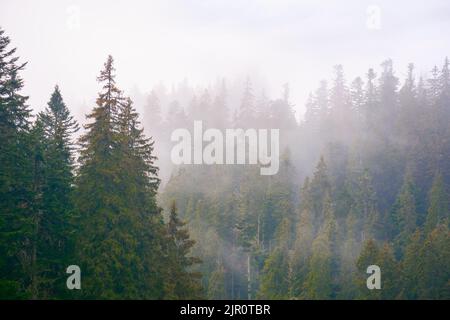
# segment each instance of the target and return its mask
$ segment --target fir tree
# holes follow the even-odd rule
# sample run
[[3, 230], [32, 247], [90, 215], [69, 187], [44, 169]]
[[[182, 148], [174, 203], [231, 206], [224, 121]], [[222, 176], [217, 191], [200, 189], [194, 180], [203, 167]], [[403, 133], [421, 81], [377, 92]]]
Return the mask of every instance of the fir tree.
[[420, 263], [423, 269], [423, 274], [420, 274], [419, 281], [419, 298], [424, 299], [443, 299], [445, 300], [450, 298], [450, 286], [449, 282], [450, 276], [450, 272], [448, 266], [450, 262], [450, 233], [447, 224], [440, 224], [429, 234], [425, 240], [422, 251]]
[[165, 284], [166, 295], [165, 298], [172, 299], [189, 299], [201, 297], [200, 275], [191, 270], [192, 267], [202, 261], [198, 258], [190, 256], [190, 252], [196, 241], [191, 240], [188, 231], [185, 227], [186, 224], [179, 219], [175, 202], [171, 205], [169, 221], [167, 225], [167, 231], [169, 243], [167, 245], [167, 251], [169, 263], [167, 270], [168, 272]]
[[419, 296], [419, 281], [423, 276], [423, 259], [422, 252], [423, 244], [422, 233], [418, 230], [412, 235], [412, 236], [410, 241], [406, 247], [404, 257], [401, 263], [401, 268], [402, 276], [401, 280], [402, 284], [402, 288], [401, 297], [409, 299], [417, 299]]
[[41, 164], [40, 201], [39, 217], [36, 221], [35, 247], [36, 253], [36, 272], [34, 288], [36, 297], [45, 298], [61, 297], [66, 293], [64, 277], [66, 267], [72, 263], [71, 259], [73, 255], [73, 232], [72, 217], [74, 212], [73, 203], [73, 171], [74, 167], [73, 154], [74, 145], [72, 139], [72, 134], [78, 130], [78, 126], [71, 115], [62, 98], [58, 86], [56, 86], [46, 109], [39, 114], [33, 131], [37, 140], [35, 144], [37, 155], [40, 159]]
[[0, 163], [0, 296], [6, 298], [21, 298], [29, 295], [26, 291], [29, 285], [30, 274], [25, 270], [28, 266], [28, 260], [31, 255], [30, 247], [33, 224], [31, 212], [35, 195], [33, 188], [33, 147], [30, 132], [30, 108], [26, 105], [28, 97], [21, 93], [24, 83], [20, 75], [27, 63], [19, 63], [19, 58], [15, 56], [16, 48], [10, 48], [10, 38], [6, 36], [4, 30], [0, 28]]
[[261, 282], [260, 289], [258, 293], [258, 297], [265, 299], [285, 299], [289, 297], [290, 282], [292, 278], [292, 274], [289, 262], [289, 251], [291, 235], [291, 229], [289, 217], [285, 217], [280, 223], [276, 231], [274, 245], [273, 249], [268, 256], [264, 264], [261, 276]]
[[411, 176], [407, 174], [401, 191], [397, 199], [395, 213], [395, 219], [398, 228], [397, 235], [395, 239], [397, 253], [400, 255], [403, 253], [404, 248], [410, 237], [415, 230], [417, 225], [417, 210], [415, 193], [416, 191]]
[[441, 174], [437, 174], [434, 179], [434, 180], [429, 196], [429, 206], [425, 224], [425, 233], [428, 234], [439, 224], [443, 222], [449, 218], [449, 195], [445, 192], [445, 188], [442, 175]]
[[251, 126], [255, 118], [255, 114], [254, 97], [252, 86], [250, 79], [251, 78], [247, 78], [245, 85], [244, 91], [239, 109], [238, 110], [237, 117], [234, 124], [236, 128], [247, 128]]
[[303, 297], [309, 299], [331, 299], [334, 297], [335, 287], [334, 274], [337, 270], [336, 260], [336, 222], [333, 209], [333, 204], [329, 195], [326, 195], [323, 208], [324, 221], [317, 236], [314, 240], [312, 247], [313, 252], [309, 264], [309, 272], [305, 280]]
[[358, 298], [365, 299], [375, 299], [379, 297], [379, 290], [371, 290], [369, 291], [366, 285], [367, 274], [366, 272], [368, 267], [372, 265], [377, 265], [380, 250], [378, 246], [374, 240], [370, 239], [365, 242], [360, 254], [356, 261], [356, 265], [358, 270], [358, 274], [356, 282], [359, 289]]
[[309, 179], [307, 178], [302, 189], [302, 193], [301, 195], [302, 201], [299, 210], [299, 216], [296, 228], [296, 238], [294, 242], [294, 247], [290, 262], [293, 273], [290, 290], [290, 295], [296, 297], [302, 296], [303, 284], [309, 271], [309, 261], [312, 249], [312, 244], [314, 239], [313, 230], [311, 206], [311, 198], [309, 192]]
[[79, 174], [77, 178], [76, 207], [79, 215], [78, 222], [79, 229], [77, 252], [83, 272], [84, 285], [83, 296], [89, 298], [155, 298], [163, 296], [163, 278], [157, 276], [164, 268], [162, 249], [164, 230], [162, 223], [162, 217], [154, 199], [159, 182], [156, 168], [153, 164], [154, 160], [152, 142], [144, 137], [137, 120], [137, 114], [132, 107], [131, 100], [123, 98], [120, 90], [116, 87], [112, 56], [109, 57], [98, 79], [104, 85], [97, 101], [97, 105], [88, 117], [95, 120], [86, 126], [87, 131], [81, 138], [82, 145]]

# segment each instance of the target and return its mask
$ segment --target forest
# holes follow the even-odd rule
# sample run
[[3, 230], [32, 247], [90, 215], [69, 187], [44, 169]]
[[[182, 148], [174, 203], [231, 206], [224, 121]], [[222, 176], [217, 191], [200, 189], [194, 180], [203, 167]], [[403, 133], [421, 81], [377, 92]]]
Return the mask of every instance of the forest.
[[[56, 85], [44, 111], [34, 114], [23, 89], [25, 80], [21, 76], [26, 67], [4, 30], [0, 28], [0, 299], [401, 299], [450, 299], [450, 60], [446, 58], [425, 76], [417, 76], [413, 63], [406, 66], [406, 77], [399, 79], [390, 59], [383, 61], [377, 70], [370, 68], [361, 76], [347, 82], [342, 65], [334, 66], [331, 80], [322, 80], [306, 101], [304, 118], [296, 119], [290, 99], [290, 86], [284, 84], [279, 97], [270, 98], [248, 78], [239, 88], [228, 88], [226, 78], [207, 88], [194, 88], [184, 84], [168, 92], [154, 87], [148, 95], [133, 97], [125, 94], [117, 82], [113, 56], [107, 58], [97, 78], [98, 95], [84, 124], [78, 124], [63, 98], [64, 89]], [[280, 129], [280, 166], [276, 175], [261, 176], [259, 165], [173, 165], [170, 160], [171, 134], [177, 128], [192, 129], [194, 121], [201, 121], [205, 128]], [[375, 264], [381, 269], [381, 290], [368, 290], [366, 268]], [[66, 268], [77, 264], [81, 270], [81, 290], [68, 290]], [[140, 117], [136, 105], [144, 111]]]

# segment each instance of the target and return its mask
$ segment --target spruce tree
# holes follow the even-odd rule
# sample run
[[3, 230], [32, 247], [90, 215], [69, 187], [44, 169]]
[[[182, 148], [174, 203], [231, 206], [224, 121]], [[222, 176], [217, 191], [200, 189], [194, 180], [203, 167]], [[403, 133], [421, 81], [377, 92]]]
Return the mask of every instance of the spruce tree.
[[276, 247], [270, 254], [265, 262], [264, 267], [262, 271], [260, 289], [258, 293], [258, 298], [263, 299], [287, 299], [289, 296], [289, 279], [288, 268], [289, 270], [288, 259], [283, 248]]
[[168, 262], [166, 279], [165, 284], [165, 298], [172, 299], [199, 299], [202, 295], [200, 283], [200, 274], [192, 271], [192, 267], [202, 261], [196, 257], [191, 257], [191, 250], [196, 241], [190, 239], [188, 231], [185, 227], [186, 223], [179, 219], [175, 201], [171, 204], [169, 220], [167, 226], [168, 241], [166, 250], [168, 257]]
[[[400, 271], [399, 266], [395, 258], [392, 247], [386, 242], [380, 249], [373, 240], [369, 240], [365, 244], [356, 263], [358, 268], [359, 276], [357, 281], [359, 289], [359, 297], [363, 299], [394, 299], [398, 297], [400, 292], [400, 286], [399, 279]], [[381, 278], [381, 289], [375, 289], [369, 290], [366, 285], [368, 274], [366, 273], [367, 268], [372, 265], [380, 266]]]
[[448, 194], [446, 193], [443, 179], [442, 175], [439, 173], [435, 176], [432, 187], [429, 194], [429, 206], [427, 215], [424, 227], [426, 234], [429, 234], [438, 224], [443, 222], [450, 217], [449, 198]]
[[378, 260], [376, 264], [380, 267], [382, 280], [381, 290], [376, 290], [381, 292], [380, 298], [384, 300], [390, 300], [398, 298], [400, 293], [400, 267], [395, 257], [393, 248], [389, 243], [385, 243], [381, 249], [379, 253]]
[[31, 254], [31, 240], [33, 225], [31, 212], [35, 195], [33, 188], [33, 147], [30, 132], [30, 110], [26, 103], [28, 98], [21, 93], [24, 83], [20, 75], [27, 63], [20, 63], [16, 53], [16, 48], [10, 48], [10, 38], [6, 35], [4, 30], [0, 28], [0, 164], [0, 298], [20, 298], [30, 296], [27, 290], [29, 286], [30, 273], [27, 269]]
[[395, 220], [397, 227], [397, 234], [395, 238], [396, 253], [401, 256], [404, 250], [406, 244], [409, 240], [409, 238], [415, 230], [417, 225], [417, 217], [418, 217], [416, 201], [416, 190], [411, 176], [408, 173], [405, 177], [404, 183], [396, 202], [395, 216]]
[[251, 83], [250, 78], [246, 78], [245, 86], [240, 106], [237, 112], [237, 117], [234, 122], [234, 126], [238, 128], [247, 128], [251, 127], [254, 122], [255, 116], [255, 112], [253, 88]]
[[35, 275], [33, 283], [35, 297], [46, 298], [64, 297], [67, 292], [65, 285], [65, 269], [75, 261], [70, 261], [73, 254], [73, 231], [72, 218], [74, 213], [73, 202], [73, 171], [74, 167], [73, 158], [74, 145], [72, 139], [72, 134], [78, 130], [78, 126], [71, 115], [62, 98], [58, 86], [56, 86], [46, 109], [38, 115], [33, 131], [36, 142], [34, 143], [36, 152], [34, 169], [38, 170], [39, 165], [36, 161], [40, 158], [41, 172], [34, 172], [41, 176], [39, 188], [41, 194], [39, 198], [39, 216], [35, 222], [36, 226], [35, 242], [36, 258]]
[[423, 250], [422, 252], [423, 244], [422, 233], [418, 230], [416, 230], [405, 249], [404, 259], [401, 262], [401, 283], [402, 287], [401, 296], [402, 298], [411, 299], [417, 299], [419, 296], [419, 281], [423, 276]]
[[113, 60], [110, 55], [98, 79], [104, 85], [97, 100], [97, 105], [88, 118], [95, 120], [86, 126], [87, 131], [80, 139], [82, 146], [79, 173], [77, 178], [76, 205], [79, 229], [77, 243], [77, 254], [83, 274], [84, 283], [83, 298], [159, 298], [164, 295], [163, 286], [164, 279], [157, 274], [163, 274], [164, 264], [162, 246], [164, 231], [160, 210], [156, 205], [155, 196], [159, 181], [154, 161], [152, 142], [144, 137], [137, 120], [138, 115], [132, 107], [131, 100], [124, 98], [115, 83]]
[[[152, 125], [152, 130], [160, 127], [162, 123], [162, 119], [160, 102], [157, 94], [155, 90], [152, 90], [150, 94], [148, 96], [146, 102], [144, 114], [144, 118], [146, 122], [147, 123], [151, 123]], [[157, 132], [152, 132], [152, 134], [153, 134]]]
[[336, 229], [337, 227], [333, 208], [333, 204], [329, 194], [325, 196], [323, 207], [323, 211], [324, 221], [317, 236], [314, 240], [312, 246], [312, 255], [309, 264], [309, 272], [304, 282], [303, 297], [309, 299], [331, 299], [335, 297], [335, 274], [337, 270], [336, 257]]
[[429, 234], [425, 240], [421, 255], [421, 264], [423, 274], [420, 275], [419, 282], [419, 298], [424, 299], [441, 299], [446, 300], [450, 299], [450, 286], [449, 282], [450, 276], [450, 272], [448, 266], [450, 262], [450, 233], [447, 224], [440, 224]]
[[326, 195], [331, 193], [331, 184], [328, 173], [328, 167], [323, 157], [321, 157], [317, 166], [310, 184], [310, 193], [312, 201], [312, 205], [313, 215], [314, 234], [316, 234], [324, 220], [324, 212], [323, 207], [325, 196]]
[[258, 293], [258, 297], [264, 299], [286, 299], [289, 297], [290, 285], [292, 278], [292, 274], [289, 262], [289, 253], [291, 234], [291, 223], [289, 217], [285, 217], [280, 223], [276, 231], [274, 242], [274, 247], [265, 261], [261, 276], [260, 288]]
[[314, 239], [313, 231], [313, 220], [311, 208], [311, 200], [309, 186], [309, 179], [306, 178], [301, 194], [301, 204], [299, 210], [299, 215], [296, 227], [296, 236], [290, 262], [293, 272], [290, 290], [290, 295], [296, 297], [300, 297], [302, 293], [304, 281], [309, 271], [309, 261], [312, 249], [312, 243]]
[[378, 299], [380, 294], [378, 290], [369, 290], [366, 285], [367, 274], [366, 272], [368, 267], [372, 265], [377, 265], [380, 250], [378, 246], [374, 240], [370, 239], [365, 242], [358, 258], [356, 261], [356, 265], [358, 270], [358, 273], [356, 281], [359, 290], [357, 297], [361, 299]]

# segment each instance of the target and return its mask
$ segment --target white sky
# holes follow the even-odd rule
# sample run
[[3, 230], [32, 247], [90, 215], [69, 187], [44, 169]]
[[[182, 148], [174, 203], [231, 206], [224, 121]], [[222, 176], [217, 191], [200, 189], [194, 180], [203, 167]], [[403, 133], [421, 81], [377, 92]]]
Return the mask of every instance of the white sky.
[[[271, 97], [278, 96], [284, 83], [290, 82], [292, 100], [301, 115], [308, 92], [316, 89], [319, 80], [331, 77], [333, 64], [343, 63], [348, 82], [357, 75], [364, 75], [369, 67], [377, 68], [385, 58], [393, 58], [399, 78], [403, 78], [407, 63], [414, 62], [420, 72], [426, 73], [435, 64], [441, 65], [445, 56], [450, 54], [450, 0], [408, 1], [375, 1], [353, 0], [340, 1], [240, 0], [224, 0], [98, 1], [0, 0], [0, 25], [12, 39], [13, 46], [17, 47], [22, 60], [29, 62], [23, 76], [26, 82], [25, 93], [30, 95], [30, 104], [37, 111], [45, 106], [56, 82], [60, 85], [64, 98], [79, 120], [92, 107], [99, 87], [95, 80], [108, 54], [115, 57], [119, 86], [129, 92], [134, 85], [145, 93], [155, 84], [162, 81], [169, 87], [187, 77], [192, 84], [207, 86], [219, 77], [235, 78], [255, 74], [264, 79]], [[380, 29], [367, 28], [368, 8], [375, 4], [380, 10]]]

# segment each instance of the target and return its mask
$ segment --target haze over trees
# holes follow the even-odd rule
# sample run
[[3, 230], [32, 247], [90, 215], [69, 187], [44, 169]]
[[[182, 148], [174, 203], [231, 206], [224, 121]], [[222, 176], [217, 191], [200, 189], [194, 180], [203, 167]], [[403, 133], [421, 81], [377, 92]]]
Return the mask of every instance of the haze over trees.
[[[4, 31], [0, 31], [0, 299], [196, 299], [450, 299], [450, 240], [449, 227], [450, 195], [450, 63], [447, 58], [424, 78], [417, 78], [413, 64], [407, 66], [405, 79], [398, 79], [391, 60], [383, 61], [379, 70], [369, 69], [366, 74], [353, 80], [346, 79], [343, 66], [335, 66], [332, 81], [322, 81], [306, 102], [306, 113], [299, 123], [295, 118], [287, 84], [283, 86], [280, 98], [270, 99], [247, 79], [239, 91], [239, 97], [231, 94], [224, 78], [208, 89], [193, 89], [186, 82], [169, 93], [155, 87], [141, 103], [144, 110], [142, 124], [133, 102], [116, 83], [113, 57], [108, 57], [98, 77], [99, 93], [78, 140], [73, 136], [79, 129], [63, 99], [64, 88], [56, 86], [44, 111], [34, 116], [23, 92], [21, 73], [27, 64], [19, 61]], [[175, 167], [170, 163], [170, 133], [177, 128], [192, 129], [194, 120], [202, 120], [205, 128], [280, 128], [280, 170], [275, 176], [261, 176], [258, 165], [187, 165]], [[374, 264], [381, 267], [382, 290], [368, 290], [366, 286], [366, 268]], [[66, 268], [74, 263], [82, 269], [82, 290], [68, 290]]]
[[[227, 109], [226, 126], [237, 128], [280, 128], [281, 159], [279, 173], [273, 176], [260, 176], [256, 166], [183, 166], [174, 169], [160, 196], [160, 203], [167, 208], [170, 199], [176, 198], [181, 215], [188, 221], [193, 238], [198, 241], [193, 251], [204, 261], [199, 268], [203, 275], [203, 284], [210, 298], [325, 299], [388, 299], [449, 298], [449, 268], [439, 264], [449, 261], [450, 240], [448, 232], [450, 171], [450, 118], [449, 61], [446, 57], [442, 66], [433, 68], [428, 79], [416, 77], [413, 64], [407, 66], [405, 80], [397, 77], [391, 60], [384, 60], [379, 71], [371, 69], [362, 77], [347, 82], [342, 65], [335, 66], [332, 81], [321, 81], [317, 90], [311, 93], [306, 103], [306, 114], [300, 123], [296, 123], [289, 97], [289, 86], [284, 87], [280, 98], [272, 100], [263, 95], [257, 97], [249, 79], [243, 84], [241, 102], [234, 106], [226, 102], [216, 103], [205, 94], [199, 99], [194, 95], [175, 127], [191, 128], [194, 109], [210, 127], [219, 110]], [[366, 268], [373, 263], [381, 267], [383, 290], [368, 290], [366, 286]], [[171, 128], [172, 121], [168, 120], [161, 127]], [[214, 92], [219, 97], [221, 91], [218, 85]], [[161, 154], [169, 147], [162, 146]], [[436, 245], [441, 249], [431, 250]]]

